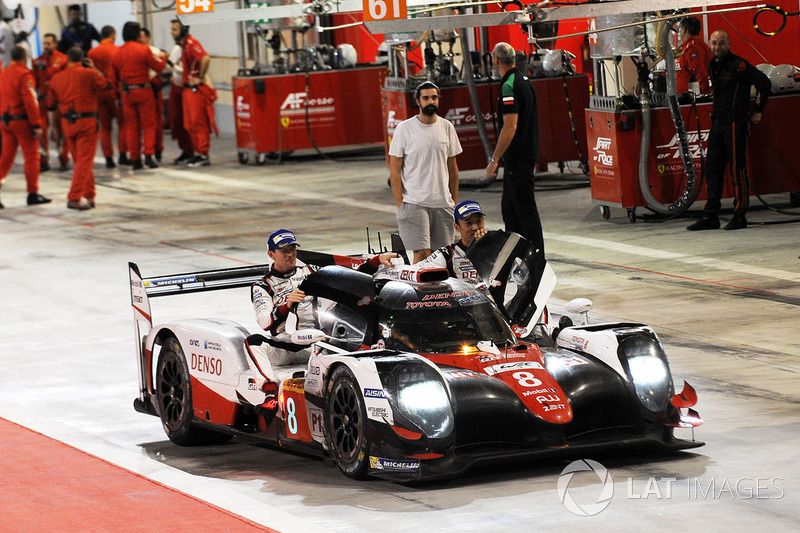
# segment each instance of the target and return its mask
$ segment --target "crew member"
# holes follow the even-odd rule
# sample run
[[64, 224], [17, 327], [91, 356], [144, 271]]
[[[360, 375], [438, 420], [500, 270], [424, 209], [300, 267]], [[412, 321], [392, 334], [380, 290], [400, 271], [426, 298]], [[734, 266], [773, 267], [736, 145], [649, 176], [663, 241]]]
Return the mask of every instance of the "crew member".
[[[156, 105], [156, 133], [155, 158], [157, 162], [161, 163], [164, 147], [164, 106], [163, 97], [161, 92], [165, 82], [161, 74], [151, 69], [148, 73], [153, 91]], [[141, 27], [139, 42], [149, 47], [154, 56], [163, 52], [150, 44], [151, 40], [151, 34], [148, 28]]]
[[173, 164], [180, 165], [186, 164], [194, 157], [194, 153], [191, 142], [191, 138], [185, 127], [184, 122], [182, 97], [183, 89], [182, 81], [183, 77], [183, 72], [181, 47], [179, 44], [175, 44], [169, 55], [168, 62], [172, 69], [171, 84], [168, 103], [170, 122], [170, 129], [172, 138], [176, 140], [181, 151], [180, 156], [173, 161]]
[[[691, 231], [717, 229], [721, 226], [718, 215], [721, 207], [725, 168], [729, 166], [734, 186], [734, 216], [723, 229], [730, 230], [747, 228], [746, 212], [749, 205], [750, 187], [747, 165], [747, 141], [751, 125], [757, 125], [771, 92], [771, 83], [768, 77], [744, 59], [730, 52], [730, 38], [724, 30], [717, 30], [710, 36], [710, 47], [714, 57], [709, 68], [713, 91], [712, 122], [707, 145], [706, 172], [707, 199], [701, 219], [687, 227]], [[756, 95], [752, 110], [750, 100], [751, 86], [755, 86]]]
[[701, 94], [708, 94], [710, 90], [708, 67], [713, 57], [710, 49], [700, 36], [702, 24], [698, 18], [689, 16], [682, 19], [680, 23], [679, 37], [682, 44], [682, 51], [678, 61], [680, 69], [676, 72], [677, 82], [677, 93], [684, 93], [690, 90], [690, 83], [697, 82]]
[[210, 63], [210, 57], [199, 42], [189, 32], [189, 27], [176, 20], [172, 21], [171, 31], [176, 43], [181, 46], [183, 71], [182, 78], [182, 84], [184, 88], [182, 95], [185, 130], [189, 132], [195, 156], [186, 164], [191, 167], [208, 166], [210, 162], [209, 158], [211, 122], [213, 118], [209, 116], [209, 108], [214, 109], [209, 104], [215, 97], [215, 91], [206, 82], [206, 76]]
[[[57, 73], [63, 71], [67, 66], [67, 56], [57, 49], [58, 43], [56, 36], [51, 33], [46, 33], [43, 39], [43, 54], [33, 61], [33, 71], [37, 86], [40, 103], [40, 112], [42, 120], [43, 133], [41, 141], [42, 152], [40, 166], [41, 171], [50, 170], [49, 159], [49, 144], [48, 139], [52, 137], [57, 139], [60, 135], [60, 129], [55, 115], [51, 118], [47, 109], [43, 102], [47, 94], [50, 79]], [[61, 157], [62, 166], [66, 165], [66, 157]]]
[[23, 45], [15, 45], [11, 54], [12, 63], [0, 73], [0, 114], [2, 138], [2, 154], [0, 154], [0, 186], [14, 164], [18, 146], [21, 146], [24, 158], [24, 169], [27, 185], [27, 205], [48, 204], [51, 200], [38, 193], [38, 182], [40, 170], [39, 151], [39, 140], [43, 134], [41, 118], [35, 87], [35, 81], [32, 71], [27, 68], [28, 52]]
[[90, 58], [84, 59], [84, 53], [79, 47], [73, 47], [68, 52], [68, 66], [66, 70], [55, 75], [51, 80], [47, 97], [48, 107], [53, 110], [59, 107], [65, 139], [70, 148], [75, 165], [73, 170], [72, 183], [68, 196], [67, 208], [85, 210], [95, 206], [95, 184], [93, 172], [93, 162], [97, 146], [98, 126], [97, 120], [98, 96], [109, 88], [110, 82], [95, 66]]
[[62, 53], [66, 53], [72, 46], [78, 46], [86, 53], [92, 48], [92, 41], [101, 41], [101, 37], [94, 26], [86, 21], [82, 20], [82, 10], [80, 4], [73, 4], [68, 7], [68, 14], [70, 22], [62, 31], [61, 41], [59, 44], [59, 49]]
[[[119, 74], [119, 80], [122, 92], [122, 106], [128, 147], [134, 170], [142, 169], [141, 152], [145, 154], [145, 164], [150, 168], [157, 168], [158, 165], [154, 158], [156, 141], [156, 105], [148, 73], [150, 69], [160, 73], [166, 66], [164, 55], [154, 55], [149, 47], [138, 42], [141, 27], [137, 22], [127, 22], [123, 28], [123, 39], [125, 43], [120, 49], [115, 58], [115, 65]], [[144, 146], [142, 151], [142, 136]]]
[[515, 68], [515, 53], [513, 47], [507, 43], [501, 42], [494, 46], [492, 60], [502, 77], [502, 85], [498, 101], [498, 115], [500, 131], [496, 146], [486, 168], [487, 176], [496, 177], [500, 159], [504, 163], [503, 186], [501, 208], [506, 231], [519, 233], [544, 255], [544, 243], [541, 223], [535, 199], [534, 186], [534, 172], [536, 160], [539, 156], [538, 121], [536, 94], [528, 78]]
[[113, 26], [107, 25], [101, 29], [101, 43], [89, 51], [88, 56], [93, 62], [96, 68], [102, 72], [109, 82], [110, 87], [98, 96], [98, 109], [101, 131], [101, 145], [107, 168], [115, 168], [113, 142], [113, 120], [117, 120], [118, 130], [118, 147], [119, 157], [118, 161], [120, 165], [130, 165], [131, 162], [127, 155], [127, 135], [125, 134], [123, 114], [120, 104], [118, 81], [118, 76], [114, 62], [114, 58], [119, 52], [119, 47], [115, 45], [116, 31]]

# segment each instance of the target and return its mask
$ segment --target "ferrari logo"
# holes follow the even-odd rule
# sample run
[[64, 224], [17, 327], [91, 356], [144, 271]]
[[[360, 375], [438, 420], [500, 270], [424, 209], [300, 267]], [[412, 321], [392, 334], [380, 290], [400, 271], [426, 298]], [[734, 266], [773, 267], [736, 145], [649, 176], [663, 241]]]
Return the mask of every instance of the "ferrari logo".
[[290, 121], [289, 117], [282, 117], [281, 119], [281, 123], [284, 128], [286, 128], [289, 126], [290, 122]]
[[657, 168], [659, 174], [663, 174], [666, 169], [665, 165], [661, 164], [659, 164]]

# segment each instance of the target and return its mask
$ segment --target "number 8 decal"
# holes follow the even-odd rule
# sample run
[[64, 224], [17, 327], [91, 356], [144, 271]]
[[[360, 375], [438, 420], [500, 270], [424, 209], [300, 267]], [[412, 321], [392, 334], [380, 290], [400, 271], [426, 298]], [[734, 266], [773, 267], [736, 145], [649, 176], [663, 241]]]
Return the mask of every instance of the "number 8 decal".
[[531, 373], [522, 371], [520, 372], [515, 372], [512, 377], [517, 380], [520, 385], [526, 387], [539, 387], [543, 383]]
[[286, 402], [287, 421], [287, 426], [291, 434], [296, 434], [298, 429], [298, 425], [296, 415], [296, 407], [293, 398], [289, 398]]

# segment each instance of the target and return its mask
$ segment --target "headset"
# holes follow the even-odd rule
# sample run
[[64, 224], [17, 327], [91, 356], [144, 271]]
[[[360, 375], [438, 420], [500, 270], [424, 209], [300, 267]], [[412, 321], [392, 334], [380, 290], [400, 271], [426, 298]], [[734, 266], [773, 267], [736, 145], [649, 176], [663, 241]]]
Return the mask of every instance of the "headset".
[[183, 24], [181, 20], [176, 18], [170, 22], [179, 24], [180, 29], [180, 33], [176, 38], [176, 40], [182, 39], [188, 36], [190, 30], [190, 26]]

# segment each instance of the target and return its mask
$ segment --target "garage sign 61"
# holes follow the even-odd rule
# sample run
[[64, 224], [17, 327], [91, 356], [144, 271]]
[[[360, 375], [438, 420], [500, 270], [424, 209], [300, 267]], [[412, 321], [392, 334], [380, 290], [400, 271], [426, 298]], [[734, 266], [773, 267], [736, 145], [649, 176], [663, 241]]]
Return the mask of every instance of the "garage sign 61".
[[373, 21], [399, 19], [403, 19], [407, 18], [407, 0], [363, 0], [363, 18], [367, 21]]

